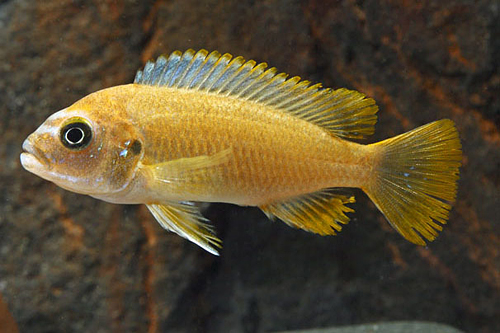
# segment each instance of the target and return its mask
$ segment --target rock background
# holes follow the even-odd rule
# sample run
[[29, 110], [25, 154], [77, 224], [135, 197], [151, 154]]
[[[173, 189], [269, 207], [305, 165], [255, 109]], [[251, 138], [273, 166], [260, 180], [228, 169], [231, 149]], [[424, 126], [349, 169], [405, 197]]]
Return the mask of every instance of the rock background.
[[[0, 331], [50, 332], [255, 332], [398, 320], [421, 320], [445, 323], [470, 332], [495, 332], [500, 326], [500, 6], [497, 0], [424, 1], [224, 0], [133, 1], [0, 0], [0, 294]], [[160, 54], [190, 48], [207, 48], [268, 62], [280, 70], [331, 86], [357, 89], [376, 99], [380, 107], [377, 130], [370, 142], [389, 137], [428, 122], [447, 117], [455, 121], [460, 132], [464, 154], [458, 199], [448, 225], [437, 241], [424, 248], [412, 245], [395, 233], [361, 191], [355, 191], [358, 201], [351, 223], [336, 237], [321, 237], [267, 221], [259, 210], [218, 204], [205, 211], [225, 243], [220, 257], [211, 256], [191, 243], [161, 229], [144, 207], [112, 205], [65, 191], [23, 170], [19, 162], [22, 141], [50, 114], [101, 88], [131, 82], [137, 70], [145, 61]]]

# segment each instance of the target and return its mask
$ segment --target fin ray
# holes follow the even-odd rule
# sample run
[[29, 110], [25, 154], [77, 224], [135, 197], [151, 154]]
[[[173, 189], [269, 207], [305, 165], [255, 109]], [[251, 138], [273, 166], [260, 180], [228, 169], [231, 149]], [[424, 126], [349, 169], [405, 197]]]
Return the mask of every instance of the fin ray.
[[213, 227], [207, 223], [208, 219], [204, 218], [194, 204], [189, 202], [181, 203], [155, 204], [147, 204], [148, 208], [155, 218], [163, 228], [172, 232], [176, 233], [182, 237], [187, 239], [201, 247], [205, 250], [215, 255], [219, 255], [217, 249], [222, 247], [220, 239], [215, 236]]
[[408, 132], [372, 145], [374, 148], [378, 148], [382, 157], [377, 175], [373, 180], [364, 190], [390, 223], [404, 238], [418, 245], [426, 245], [425, 239], [429, 241], [434, 240], [442, 229], [442, 225], [447, 223], [449, 212], [456, 197], [458, 176], [461, 163], [461, 147], [457, 131], [452, 120], [444, 119], [420, 127]]
[[228, 162], [231, 157], [232, 149], [228, 148], [209, 156], [205, 155], [197, 156], [196, 157], [182, 158], [152, 165], [144, 165], [143, 168], [153, 182], [150, 186], [154, 186], [154, 183], [168, 183], [181, 182], [187, 177], [191, 180], [195, 174], [205, 172], [207, 168], [212, 168]]
[[342, 229], [341, 224], [347, 224], [350, 220], [344, 213], [355, 211], [344, 204], [355, 203], [354, 197], [341, 194], [336, 190], [330, 189], [324, 190], [296, 197], [289, 200], [265, 205], [258, 207], [271, 219], [278, 218], [289, 225], [298, 228], [322, 235], [334, 235]]
[[194, 55], [189, 65], [186, 69], [184, 74], [177, 84], [176, 88], [183, 88], [188, 85], [195, 80], [195, 77], [198, 72], [201, 68], [202, 63], [204, 62], [207, 56], [207, 52], [203, 50], [202, 52], [199, 52]]
[[231, 96], [252, 101], [266, 105], [313, 123], [324, 128], [332, 134], [346, 138], [362, 138], [373, 133], [377, 118], [376, 113], [378, 109], [373, 99], [367, 98], [362, 93], [341, 88], [336, 90], [328, 89], [322, 89], [320, 84], [311, 85], [310, 81], [303, 81], [297, 76], [289, 78], [286, 73], [278, 73], [275, 67], [265, 70], [268, 64], [264, 63], [258, 64], [252, 60], [246, 61], [242, 56], [234, 57], [227, 53], [223, 55], [216, 51], [209, 54], [206, 50], [195, 51], [190, 49], [183, 53], [175, 51], [168, 57], [160, 56], [156, 62], [149, 61], [142, 71], [137, 72], [134, 83], [188, 89], [194, 89], [211, 93]]

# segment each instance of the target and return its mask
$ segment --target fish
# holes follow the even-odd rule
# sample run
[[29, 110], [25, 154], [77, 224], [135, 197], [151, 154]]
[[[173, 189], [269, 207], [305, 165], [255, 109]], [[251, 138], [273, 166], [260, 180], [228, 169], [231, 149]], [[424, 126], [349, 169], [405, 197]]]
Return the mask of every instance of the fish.
[[90, 94], [50, 116], [23, 142], [20, 160], [25, 169], [65, 189], [116, 204], [144, 204], [163, 228], [182, 236], [210, 253], [218, 255], [222, 244], [213, 227], [196, 206], [200, 202], [219, 202], [258, 207], [272, 220], [279, 219], [290, 226], [321, 235], [335, 235], [349, 222], [355, 200], [349, 188], [359, 188], [367, 195], [396, 231], [409, 241], [422, 246], [434, 240], [447, 222], [456, 196], [462, 156], [459, 134], [453, 121], [449, 119], [438, 120], [380, 142], [365, 144], [359, 142], [375, 132], [378, 108], [374, 100], [355, 90], [326, 88], [297, 76], [291, 77], [263, 63], [213, 51], [190, 49], [184, 52], [176, 51], [147, 62], [137, 73], [133, 83], [106, 88]]

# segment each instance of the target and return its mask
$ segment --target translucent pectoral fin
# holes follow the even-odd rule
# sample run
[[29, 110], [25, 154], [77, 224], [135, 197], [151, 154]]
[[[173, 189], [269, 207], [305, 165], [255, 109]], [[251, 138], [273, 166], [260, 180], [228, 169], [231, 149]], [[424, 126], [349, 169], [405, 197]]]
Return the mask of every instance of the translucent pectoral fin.
[[347, 212], [354, 212], [354, 210], [344, 205], [355, 202], [354, 197], [341, 194], [333, 190], [324, 190], [293, 198], [286, 201], [269, 204], [260, 207], [267, 216], [272, 219], [276, 217], [291, 226], [302, 229], [322, 235], [333, 235], [342, 230], [341, 224], [348, 224], [349, 218], [344, 214]]
[[148, 204], [147, 206], [150, 211], [163, 228], [176, 233], [201, 247], [207, 251], [215, 255], [219, 255], [217, 248], [221, 248], [221, 241], [215, 236], [213, 227], [207, 223], [209, 220], [203, 217], [196, 206], [190, 202], [184, 202], [182, 203], [156, 204]]
[[143, 167], [148, 173], [149, 175], [155, 182], [166, 183], [182, 182], [188, 179], [191, 179], [195, 176], [202, 175], [208, 169], [213, 168], [228, 162], [232, 153], [232, 149], [229, 148], [212, 155], [204, 155], [193, 157], [176, 159], [162, 163], [144, 166]]

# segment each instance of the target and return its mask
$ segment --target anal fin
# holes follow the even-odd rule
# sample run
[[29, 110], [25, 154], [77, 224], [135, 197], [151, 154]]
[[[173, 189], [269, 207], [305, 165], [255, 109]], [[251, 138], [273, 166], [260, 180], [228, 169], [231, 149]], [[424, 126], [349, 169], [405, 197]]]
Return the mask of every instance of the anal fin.
[[333, 190], [323, 190], [293, 198], [289, 200], [265, 205], [258, 207], [271, 219], [276, 217], [291, 226], [322, 235], [334, 235], [342, 229], [341, 224], [347, 224], [350, 220], [344, 213], [355, 211], [344, 204], [355, 203], [354, 197], [341, 194]]
[[221, 241], [214, 235], [214, 231], [212, 226], [208, 224], [208, 220], [202, 216], [196, 206], [190, 202], [183, 202], [181, 203], [157, 204], [148, 204], [147, 207], [162, 227], [170, 231], [174, 232], [183, 237], [198, 245], [207, 251], [215, 255], [219, 255], [217, 248], [221, 248]]

